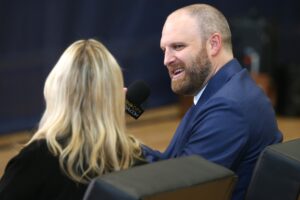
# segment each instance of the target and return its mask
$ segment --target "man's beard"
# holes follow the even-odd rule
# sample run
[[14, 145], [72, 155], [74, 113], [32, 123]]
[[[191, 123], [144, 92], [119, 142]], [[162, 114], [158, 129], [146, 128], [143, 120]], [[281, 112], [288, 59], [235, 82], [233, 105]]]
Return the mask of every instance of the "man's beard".
[[212, 69], [212, 65], [208, 58], [208, 57], [207, 53], [205, 48], [201, 49], [199, 53], [193, 61], [191, 65], [185, 68], [185, 75], [184, 79], [179, 80], [171, 81], [171, 87], [173, 91], [177, 94], [189, 96], [193, 96], [197, 94], [206, 84], [211, 73]]

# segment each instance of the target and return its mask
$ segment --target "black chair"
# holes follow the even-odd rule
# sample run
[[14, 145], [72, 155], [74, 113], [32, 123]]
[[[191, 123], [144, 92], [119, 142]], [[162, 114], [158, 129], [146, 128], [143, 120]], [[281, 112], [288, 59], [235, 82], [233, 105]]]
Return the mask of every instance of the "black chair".
[[201, 199], [206, 200], [226, 200], [231, 198], [231, 194], [237, 178], [233, 172], [223, 167], [208, 161], [198, 156], [190, 156], [188, 157], [184, 157], [162, 161], [135, 167], [130, 169], [112, 173], [98, 177], [90, 183], [84, 197], [84, 200], [98, 200], [102, 199], [109, 200], [178, 200], [180, 199], [197, 200]]
[[268, 146], [261, 154], [258, 160], [254, 171], [253, 176], [248, 189], [246, 200], [300, 200], [299, 191], [300, 193], [300, 138], [295, 140], [286, 142], [274, 145]]

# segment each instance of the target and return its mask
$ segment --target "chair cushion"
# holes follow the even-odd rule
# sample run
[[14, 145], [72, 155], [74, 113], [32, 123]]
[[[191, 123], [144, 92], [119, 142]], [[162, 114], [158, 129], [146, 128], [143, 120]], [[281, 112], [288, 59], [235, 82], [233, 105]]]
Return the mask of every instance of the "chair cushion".
[[295, 200], [299, 198], [300, 184], [300, 138], [295, 140], [286, 142], [269, 146], [262, 152], [259, 158], [254, 171], [252, 179], [249, 186], [246, 199], [249, 200], [264, 200], [268, 199], [277, 200]]
[[119, 199], [130, 200], [146, 199], [157, 200], [163, 199], [168, 200], [184, 199], [195, 200], [200, 198], [204, 199], [217, 200], [230, 199], [233, 188], [237, 178], [233, 172], [221, 166], [206, 160], [198, 156], [190, 156], [167, 160], [135, 167], [130, 169], [112, 173], [98, 177], [91, 182], [85, 194], [84, 200], [94, 200], [98, 199], [115, 200]]

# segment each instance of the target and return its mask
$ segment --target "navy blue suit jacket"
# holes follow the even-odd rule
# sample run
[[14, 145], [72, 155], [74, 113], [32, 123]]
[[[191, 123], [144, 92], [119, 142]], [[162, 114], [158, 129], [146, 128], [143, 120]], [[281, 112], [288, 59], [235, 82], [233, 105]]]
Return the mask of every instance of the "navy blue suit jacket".
[[196, 154], [216, 163], [224, 166], [234, 171], [238, 176], [238, 181], [235, 189], [233, 193], [233, 200], [243, 200], [250, 180], [255, 163], [261, 151], [267, 146], [282, 141], [282, 135], [277, 126], [276, 117], [271, 103], [262, 90], [256, 84], [252, 79], [246, 69], [242, 68], [235, 58], [225, 65], [211, 78], [197, 104], [191, 107], [185, 115], [176, 131], [172, 140], [165, 152], [161, 153], [146, 146], [143, 147], [145, 157], [150, 161], [152, 161]]

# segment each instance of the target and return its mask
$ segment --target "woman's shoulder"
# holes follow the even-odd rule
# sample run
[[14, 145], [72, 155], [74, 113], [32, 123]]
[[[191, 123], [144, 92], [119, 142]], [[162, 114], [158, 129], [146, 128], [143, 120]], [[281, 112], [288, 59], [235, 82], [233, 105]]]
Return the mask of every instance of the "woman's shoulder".
[[46, 141], [44, 140], [36, 140], [38, 141], [34, 141], [27, 145], [22, 148], [19, 153], [12, 158], [8, 163], [6, 167], [6, 169], [15, 168], [25, 167], [25, 166], [29, 167], [33, 165], [33, 164], [37, 166], [40, 165], [37, 163], [43, 163], [43, 161], [49, 160], [49, 156], [46, 155], [50, 153], [48, 153]]
[[41, 152], [45, 152], [43, 151], [47, 150], [47, 143], [45, 139], [37, 139], [39, 140], [35, 140], [30, 143], [24, 147], [21, 151], [26, 152], [34, 152], [36, 151]]
[[36, 159], [42, 157], [46, 154], [48, 154], [50, 153], [48, 149], [46, 140], [44, 139], [38, 139], [40, 140], [35, 140], [23, 147], [19, 153], [16, 157], [18, 158], [29, 159], [29, 160]]

